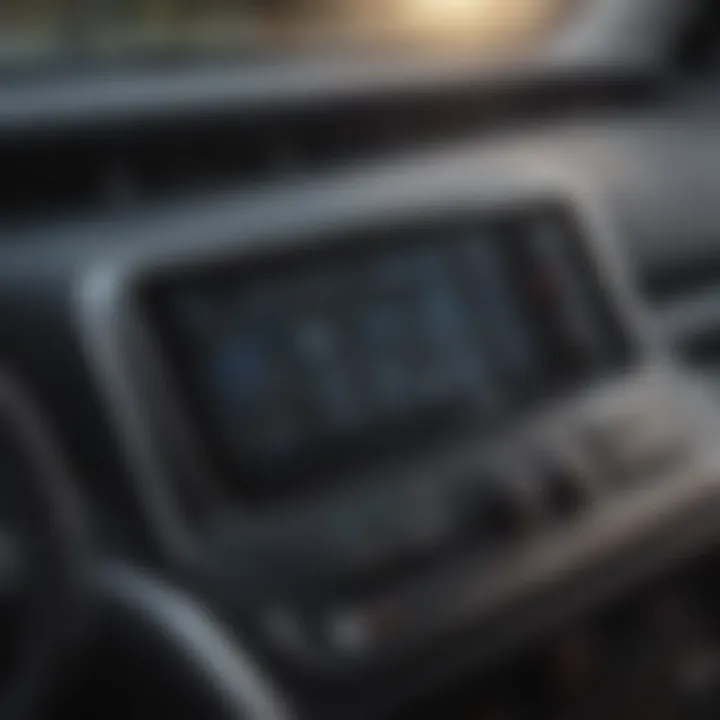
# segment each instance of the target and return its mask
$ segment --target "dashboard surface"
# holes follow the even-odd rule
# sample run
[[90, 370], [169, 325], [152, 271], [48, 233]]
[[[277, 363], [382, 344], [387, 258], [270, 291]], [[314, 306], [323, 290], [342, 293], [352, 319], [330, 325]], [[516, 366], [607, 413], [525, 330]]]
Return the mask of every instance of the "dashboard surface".
[[[0, 339], [12, 363], [31, 376], [84, 476], [102, 546], [112, 556], [141, 558], [167, 577], [208, 599], [285, 689], [320, 718], [352, 705], [358, 717], [372, 717], [397, 707], [420, 690], [484, 665], [564, 619], [602, 604], [674, 562], [715, 543], [719, 494], [714, 434], [716, 418], [707, 378], [677, 364], [689, 335], [703, 335], [720, 325], [714, 270], [720, 267], [720, 210], [716, 199], [717, 105], [707, 88], [690, 88], [665, 101], [601, 119], [567, 118], [476, 140], [360, 163], [352, 169], [234, 189], [54, 221], [6, 225], [0, 232]], [[547, 264], [528, 261], [537, 216], [549, 217], [572, 238], [571, 249]], [[304, 354], [287, 360], [299, 317], [319, 315], [340, 331], [340, 363], [323, 333], [312, 333]], [[479, 252], [487, 263], [507, 263], [511, 278], [499, 287], [471, 276]], [[503, 314], [504, 330], [462, 327], [470, 305]], [[495, 363], [493, 390], [504, 395], [501, 401], [481, 393], [483, 363]], [[616, 465], [606, 468], [589, 450], [586, 430]], [[580, 311], [583, 317], [563, 317], [562, 308]], [[550, 281], [562, 264], [563, 281]]]

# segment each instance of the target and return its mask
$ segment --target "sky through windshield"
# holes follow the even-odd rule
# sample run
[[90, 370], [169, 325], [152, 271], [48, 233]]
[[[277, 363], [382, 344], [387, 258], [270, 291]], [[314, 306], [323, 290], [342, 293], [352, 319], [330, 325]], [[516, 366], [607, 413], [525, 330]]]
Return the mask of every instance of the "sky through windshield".
[[304, 47], [365, 45], [375, 43], [391, 45], [416, 44], [452, 47], [462, 44], [486, 53], [517, 48], [542, 29], [569, 0], [1, 0], [0, 9], [0, 57], [7, 60], [91, 52], [243, 50], [253, 48], [286, 50]]

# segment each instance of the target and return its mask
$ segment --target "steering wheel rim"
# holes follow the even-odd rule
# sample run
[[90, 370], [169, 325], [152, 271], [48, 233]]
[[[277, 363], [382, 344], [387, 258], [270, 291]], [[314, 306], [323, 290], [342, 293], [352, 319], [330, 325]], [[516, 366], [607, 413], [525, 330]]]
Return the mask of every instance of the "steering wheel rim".
[[40, 409], [18, 382], [7, 373], [0, 371], [0, 432], [4, 445], [22, 465], [22, 481], [12, 487], [21, 502], [25, 528], [32, 540], [33, 551], [28, 600], [28, 630], [23, 638], [6, 683], [0, 690], [0, 719], [25, 720], [32, 717], [47, 690], [52, 689], [79, 629], [87, 607], [87, 573], [89, 553], [80, 498], [60, 449]]

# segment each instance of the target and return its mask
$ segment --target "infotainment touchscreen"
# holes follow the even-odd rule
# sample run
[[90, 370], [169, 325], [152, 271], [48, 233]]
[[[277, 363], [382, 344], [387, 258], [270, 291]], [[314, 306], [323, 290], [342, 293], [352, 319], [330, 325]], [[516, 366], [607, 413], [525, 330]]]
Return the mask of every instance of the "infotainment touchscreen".
[[628, 346], [591, 258], [570, 216], [558, 208], [541, 209], [481, 219], [460, 219], [330, 240], [318, 247], [228, 266], [158, 278], [143, 293], [142, 301], [172, 377], [195, 429], [227, 472], [258, 488], [301, 475], [344, 472], [414, 444], [442, 443], [453, 435], [487, 432], [536, 401], [619, 369], [627, 362]]

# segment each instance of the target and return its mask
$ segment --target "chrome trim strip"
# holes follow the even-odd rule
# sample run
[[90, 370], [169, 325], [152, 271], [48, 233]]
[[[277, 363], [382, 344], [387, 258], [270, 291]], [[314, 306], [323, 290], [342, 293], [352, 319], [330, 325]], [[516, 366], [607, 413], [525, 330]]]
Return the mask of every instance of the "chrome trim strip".
[[103, 569], [101, 583], [102, 592], [107, 599], [147, 621], [173, 643], [176, 648], [216, 691], [219, 700], [229, 711], [229, 717], [236, 717], [240, 720], [292, 720], [296, 715], [274, 685], [245, 650], [235, 635], [214, 616], [211, 610], [180, 589], [128, 566], [112, 565]]

